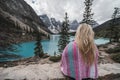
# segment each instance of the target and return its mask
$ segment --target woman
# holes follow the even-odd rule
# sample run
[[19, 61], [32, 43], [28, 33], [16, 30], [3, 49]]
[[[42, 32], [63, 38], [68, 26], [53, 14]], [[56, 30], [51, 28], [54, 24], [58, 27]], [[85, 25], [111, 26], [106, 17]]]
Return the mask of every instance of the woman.
[[65, 75], [71, 78], [69, 79], [72, 80], [92, 80], [97, 79], [98, 75], [97, 64], [98, 54], [98, 50], [94, 42], [94, 33], [90, 25], [84, 23], [82, 24], [78, 27], [75, 37], [75, 40], [74, 41], [69, 43], [65, 48], [62, 54], [61, 65], [61, 70], [63, 73]]

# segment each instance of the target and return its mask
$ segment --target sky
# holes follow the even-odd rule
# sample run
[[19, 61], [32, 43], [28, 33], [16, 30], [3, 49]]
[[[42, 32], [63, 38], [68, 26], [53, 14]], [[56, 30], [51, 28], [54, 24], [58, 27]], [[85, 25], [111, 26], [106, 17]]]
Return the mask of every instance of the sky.
[[[56, 19], [56, 20], [60, 20], [60, 21], [64, 20], [65, 11], [66, 13], [67, 11], [69, 18], [70, 21], [77, 20], [79, 22], [83, 19], [83, 15], [85, 7], [84, 2], [84, 0], [25, 0], [35, 11], [38, 15], [40, 15], [47, 14], [49, 18], [50, 17], [51, 18], [52, 17]], [[111, 17], [114, 11], [114, 7], [119, 7], [120, 9], [120, 0], [94, 0], [93, 3], [92, 8], [91, 6], [92, 10], [93, 14], [94, 12], [93, 19], [96, 21], [100, 24], [101, 24], [106, 21], [110, 19], [111, 19]]]

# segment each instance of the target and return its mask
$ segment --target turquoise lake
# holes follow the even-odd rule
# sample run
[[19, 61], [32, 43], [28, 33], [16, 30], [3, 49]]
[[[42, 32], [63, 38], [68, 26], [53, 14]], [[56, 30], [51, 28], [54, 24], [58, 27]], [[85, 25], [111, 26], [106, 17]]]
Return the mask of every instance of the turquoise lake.
[[[20, 43], [18, 47], [17, 45], [17, 52], [13, 53], [21, 56], [23, 57], [21, 58], [27, 58], [35, 55], [34, 54], [35, 41], [30, 41], [32, 42], [28, 42]], [[50, 55], [54, 55], [54, 52], [58, 53], [56, 52], [58, 52], [58, 48], [57, 44], [58, 46], [59, 35], [51, 35], [50, 38], [50, 40], [42, 40], [41, 42], [43, 47], [44, 53], [48, 53]], [[107, 43], [110, 41], [107, 39], [101, 38], [99, 39], [95, 39], [95, 43], [98, 45]], [[70, 36], [70, 41], [74, 40], [74, 36], [72, 36], [71, 38]]]
[[[50, 40], [43, 40], [41, 41], [43, 48], [44, 52], [50, 54], [50, 55], [54, 55], [54, 52], [58, 53], [56, 52], [58, 52], [58, 48], [57, 44], [58, 46], [59, 35], [51, 35]], [[34, 56], [34, 53], [35, 41], [30, 41], [32, 42], [28, 42], [22, 43], [20, 44], [20, 48], [19, 46], [18, 49], [19, 52], [15, 54], [22, 55], [24, 57], [29, 57]], [[97, 39], [96, 38], [95, 43], [99, 45], [100, 44], [104, 44], [108, 42], [109, 42], [109, 40], [101, 38], [102, 39]], [[70, 41], [74, 40], [74, 37], [70, 37]]]

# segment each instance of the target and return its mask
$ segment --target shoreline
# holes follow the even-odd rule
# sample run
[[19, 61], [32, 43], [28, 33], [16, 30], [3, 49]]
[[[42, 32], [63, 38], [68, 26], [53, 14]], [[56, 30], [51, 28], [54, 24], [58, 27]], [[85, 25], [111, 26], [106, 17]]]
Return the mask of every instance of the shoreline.
[[[60, 62], [52, 63], [54, 62], [50, 62], [46, 63], [48, 62], [45, 63], [45, 61], [48, 61], [46, 59], [42, 61], [37, 63], [32, 63], [29, 65], [30, 64], [22, 65], [23, 64], [12, 67], [5, 68], [1, 67], [0, 68], [0, 76], [2, 80], [6, 79], [21, 80], [40, 80], [38, 79], [43, 80], [66, 80], [66, 78], [62, 73], [60, 69]], [[112, 64], [109, 63], [105, 64], [99, 64], [98, 66], [99, 78], [96, 80], [119, 80], [120, 78], [120, 64], [116, 63]]]
[[[13, 38], [13, 41], [14, 42], [13, 45], [18, 45], [19, 46], [19, 44], [26, 43], [26, 42], [36, 41], [36, 37], [32, 35], [29, 34], [26, 34], [26, 35], [20, 37], [20, 36], [17, 36], [16, 38]], [[14, 59], [15, 58], [15, 59], [18, 59], [16, 57], [19, 57], [20, 58], [21, 56], [16, 54], [13, 54], [11, 53], [10, 55], [9, 53], [5, 52], [4, 53], [0, 53], [0, 56], [2, 60], [2, 57], [4, 57], [4, 58], [8, 58], [8, 59], [10, 58], [10, 59]], [[48, 40], [48, 38], [46, 36], [42, 36], [42, 40]], [[25, 59], [22, 57], [22, 58]], [[16, 52], [17, 53], [17, 52]], [[7, 56], [6, 55], [7, 55]], [[6, 57], [5, 56], [6, 56]], [[28, 57], [29, 58], [29, 57]], [[4, 61], [4, 60], [3, 61]], [[1, 61], [0, 62], [1, 62]]]
[[[20, 58], [16, 60], [10, 61], [6, 61], [0, 62], [0, 64], [3, 63], [8, 63], [11, 62], [9, 63], [14, 62], [25, 61], [23, 60], [27, 61], [25, 60], [29, 59], [27, 60], [32, 59], [35, 57], [33, 56], [25, 58]], [[106, 46], [108, 46], [112, 44], [119, 44], [117, 43], [108, 43], [104, 44], [97, 45], [98, 47], [98, 49], [102, 47], [102, 48]], [[34, 40], [28, 40], [30, 41], [26, 41], [22, 42], [22, 41], [16, 44], [21, 44], [27, 42], [36, 41]], [[46, 38], [42, 39], [45, 40], [49, 40]], [[101, 50], [99, 50], [100, 52], [101, 55]], [[49, 56], [50, 56], [50, 55], [49, 54]], [[0, 67], [1, 67], [1, 66], [0, 65]]]
[[[35, 57], [29, 57], [31, 58], [20, 59], [22, 60], [12, 61], [5, 62], [0, 63], [0, 73], [1, 71], [0, 75], [1, 79], [9, 79], [22, 80], [27, 79], [25, 80], [30, 80], [34, 79], [35, 80], [49, 80], [47, 79], [52, 80], [66, 80], [65, 75], [64, 77], [60, 70], [60, 62], [53, 62], [49, 60], [49, 56], [48, 58], [44, 58], [43, 60], [43, 58], [39, 59]], [[100, 58], [98, 63], [99, 77], [97, 80], [120, 80], [120, 63], [116, 63], [116, 62], [110, 59], [109, 54], [108, 55], [105, 51], [106, 49], [115, 47], [118, 44], [116, 43], [111, 43], [113, 44], [108, 43], [107, 44], [101, 45], [97, 48], [99, 48], [100, 57], [99, 55]]]

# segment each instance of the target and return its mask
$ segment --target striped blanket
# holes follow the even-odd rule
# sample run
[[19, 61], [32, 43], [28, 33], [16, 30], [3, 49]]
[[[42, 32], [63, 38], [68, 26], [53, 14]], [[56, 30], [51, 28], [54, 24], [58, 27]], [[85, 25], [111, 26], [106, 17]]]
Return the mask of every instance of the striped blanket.
[[94, 64], [90, 66], [88, 66], [85, 64], [84, 63], [82, 60], [81, 56], [79, 52], [79, 50], [75, 41], [71, 42], [65, 47], [65, 48], [62, 54], [61, 65], [61, 70], [63, 73], [65, 75], [71, 77], [76, 79], [74, 80], [82, 80], [84, 78], [91, 78], [96, 79], [98, 76], [97, 64], [98, 54], [98, 50], [96, 50], [95, 59]]

